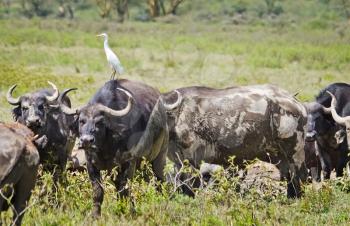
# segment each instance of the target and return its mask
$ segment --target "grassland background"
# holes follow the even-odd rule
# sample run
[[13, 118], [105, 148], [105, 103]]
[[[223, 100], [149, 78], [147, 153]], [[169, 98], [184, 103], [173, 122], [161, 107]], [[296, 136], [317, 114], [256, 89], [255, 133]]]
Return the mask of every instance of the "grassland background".
[[[0, 121], [11, 121], [10, 107], [5, 100], [5, 93], [12, 84], [18, 84], [15, 96], [47, 86], [46, 80], [53, 81], [60, 89], [76, 87], [80, 90], [71, 95], [74, 105], [83, 105], [109, 77], [110, 70], [106, 61], [101, 40], [94, 35], [106, 31], [110, 37], [110, 46], [119, 56], [126, 70], [122, 78], [141, 81], [156, 87], [163, 92], [183, 86], [202, 85], [220, 88], [236, 85], [271, 83], [284, 88], [293, 93], [299, 92], [298, 99], [309, 102], [320, 89], [333, 82], [348, 82], [350, 73], [350, 25], [337, 1], [326, 4], [321, 1], [282, 1], [283, 13], [277, 16], [264, 15], [264, 1], [252, 0], [244, 1], [213, 1], [196, 0], [185, 2], [179, 9], [179, 16], [162, 18], [152, 22], [140, 22], [135, 19], [145, 8], [144, 4], [130, 9], [130, 19], [123, 24], [115, 22], [115, 18], [100, 19], [96, 10], [92, 9], [77, 10], [75, 20], [57, 19], [53, 17], [28, 19], [21, 16], [19, 7], [15, 5], [9, 14], [0, 9]], [[133, 193], [137, 202], [136, 213], [130, 213], [130, 200], [118, 200], [111, 184], [105, 183], [106, 192], [102, 219], [93, 223], [88, 216], [92, 206], [90, 185], [86, 174], [82, 173], [75, 176], [68, 174], [69, 186], [61, 188], [54, 201], [38, 195], [42, 189], [49, 189], [50, 175], [45, 174], [36, 188], [29, 208], [24, 219], [24, 225], [98, 225], [135, 224], [163, 225], [167, 224], [188, 225], [266, 225], [347, 225], [350, 221], [350, 195], [348, 194], [350, 183], [348, 178], [324, 183], [319, 191], [315, 192], [311, 187], [307, 187], [305, 197], [299, 200], [287, 200], [283, 195], [262, 197], [253, 192], [243, 197], [234, 193], [229, 185], [223, 184], [222, 190], [200, 191], [196, 200], [178, 194], [170, 199], [168, 189], [158, 193], [152, 183], [148, 184], [140, 179], [133, 183], [140, 185]], [[238, 2], [248, 9], [243, 18], [236, 13]], [[10, 212], [1, 215], [7, 223]]]

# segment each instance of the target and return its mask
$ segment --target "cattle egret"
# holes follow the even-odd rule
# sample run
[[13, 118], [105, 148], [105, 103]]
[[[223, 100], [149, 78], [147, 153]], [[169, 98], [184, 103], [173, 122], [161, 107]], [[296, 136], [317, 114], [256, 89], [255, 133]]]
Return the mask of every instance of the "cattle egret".
[[119, 59], [116, 55], [110, 48], [108, 44], [108, 36], [106, 33], [102, 33], [102, 34], [97, 35], [97, 37], [103, 37], [104, 39], [104, 48], [108, 63], [109, 63], [112, 69], [111, 79], [114, 79], [116, 73], [118, 73], [120, 76], [124, 71], [124, 69]]

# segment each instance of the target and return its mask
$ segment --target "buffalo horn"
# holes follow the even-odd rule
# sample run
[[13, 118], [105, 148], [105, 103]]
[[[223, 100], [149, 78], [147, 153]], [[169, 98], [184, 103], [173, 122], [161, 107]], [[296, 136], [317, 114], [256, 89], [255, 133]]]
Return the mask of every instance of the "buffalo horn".
[[178, 90], [174, 90], [174, 93], [175, 91], [177, 95], [177, 99], [175, 103], [171, 104], [164, 103], [166, 102], [162, 99], [163, 103], [164, 106], [166, 110], [172, 110], [179, 106], [179, 104], [180, 104], [182, 100], [182, 96], [180, 92]]
[[128, 103], [126, 107], [124, 109], [120, 110], [115, 110], [103, 105], [98, 105], [98, 108], [99, 110], [104, 112], [113, 116], [119, 117], [124, 116], [130, 112], [132, 104], [132, 95], [127, 91], [121, 88], [116, 88], [119, 90], [125, 93], [128, 97]]
[[57, 99], [59, 96], [59, 92], [56, 86], [56, 85], [49, 81], [48, 82], [52, 87], [54, 91], [53, 95], [51, 96], [46, 96], [47, 101], [52, 102], [56, 100], [57, 100]]
[[342, 117], [337, 114], [339, 113], [337, 113], [335, 108], [336, 104], [337, 101], [335, 97], [331, 92], [327, 91], [327, 92], [332, 98], [331, 105], [330, 109], [331, 109], [332, 116], [335, 121], [336, 122], [341, 125], [345, 125], [346, 123], [346, 121], [350, 121], [350, 116]]
[[20, 97], [14, 98], [12, 95], [13, 92], [17, 85], [16, 84], [12, 86], [11, 86], [8, 91], [6, 95], [6, 96], [8, 103], [12, 104], [10, 105], [15, 105], [15, 106], [20, 104]]
[[69, 107], [62, 102], [64, 97], [65, 97], [68, 92], [75, 90], [77, 90], [77, 88], [71, 88], [64, 90], [59, 97], [58, 100], [59, 105], [62, 112], [68, 115], [74, 115], [78, 113], [79, 112], [79, 108], [74, 109]]

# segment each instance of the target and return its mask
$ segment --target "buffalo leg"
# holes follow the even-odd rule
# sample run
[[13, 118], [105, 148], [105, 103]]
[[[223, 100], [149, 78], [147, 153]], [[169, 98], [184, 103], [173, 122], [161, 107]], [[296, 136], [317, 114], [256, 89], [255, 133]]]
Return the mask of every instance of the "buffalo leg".
[[163, 181], [164, 181], [164, 168], [166, 164], [167, 150], [167, 141], [164, 141], [164, 142], [161, 148], [160, 152], [156, 158], [152, 163], [152, 167], [153, 171], [155, 174], [158, 180]]
[[14, 206], [16, 213], [13, 217], [15, 225], [21, 225], [21, 224], [24, 214], [23, 210], [25, 209], [28, 203], [31, 196], [32, 190], [34, 188], [36, 181], [38, 166], [33, 166], [35, 167], [31, 167], [24, 170], [24, 173], [21, 179], [15, 186], [15, 193]]
[[99, 170], [94, 166], [92, 164], [89, 160], [87, 163], [87, 168], [90, 180], [92, 184], [93, 192], [93, 209], [92, 216], [96, 218], [100, 216], [101, 214], [101, 207], [103, 200], [104, 195], [104, 191], [102, 186], [101, 175]]
[[[175, 184], [180, 183], [179, 186], [184, 194], [189, 196], [193, 198], [195, 197], [195, 193], [193, 190], [193, 188], [197, 188], [200, 186], [200, 182], [199, 178], [194, 176], [190, 173], [178, 172], [181, 171], [181, 165], [177, 165], [175, 169], [176, 169], [175, 171], [180, 174], [179, 179], [179, 181], [174, 182], [177, 183]], [[176, 186], [178, 186], [177, 184]]]
[[67, 151], [67, 147], [65, 146], [66, 147], [61, 147], [58, 152], [59, 167], [58, 168], [58, 181], [62, 184], [66, 184], [67, 180], [65, 173], [65, 170], [68, 158]]
[[319, 149], [320, 149], [318, 144], [317, 141], [309, 142], [308, 140], [304, 145], [305, 158], [305, 162], [310, 170], [311, 181], [314, 182], [320, 182], [321, 180], [321, 174], [322, 170], [320, 160], [320, 153]]
[[338, 177], [342, 177], [343, 175], [344, 168], [346, 167], [346, 163], [348, 162], [348, 144], [346, 140], [340, 145], [340, 146], [338, 150], [339, 151], [338, 160], [337, 158], [336, 172], [336, 176]]
[[310, 169], [311, 173], [311, 177], [313, 181], [318, 182], [322, 181], [321, 180], [321, 166], [317, 165], [316, 167], [311, 167]]
[[124, 186], [127, 184], [127, 180], [133, 178], [136, 168], [136, 161], [134, 160], [123, 164], [122, 165], [115, 180], [114, 179], [114, 183], [118, 192], [120, 196], [121, 197], [125, 197], [129, 195], [129, 190]]
[[296, 167], [294, 164], [295, 163], [290, 163], [286, 160], [282, 161], [278, 164], [278, 165], [281, 175], [281, 177], [286, 179], [287, 181], [287, 197], [290, 198], [297, 198], [301, 196], [301, 188], [299, 178]]
[[330, 179], [330, 176], [332, 169], [333, 168], [331, 159], [328, 153], [322, 150], [320, 150], [319, 153], [319, 157], [321, 165], [321, 166], [323, 173], [323, 178], [326, 179]]

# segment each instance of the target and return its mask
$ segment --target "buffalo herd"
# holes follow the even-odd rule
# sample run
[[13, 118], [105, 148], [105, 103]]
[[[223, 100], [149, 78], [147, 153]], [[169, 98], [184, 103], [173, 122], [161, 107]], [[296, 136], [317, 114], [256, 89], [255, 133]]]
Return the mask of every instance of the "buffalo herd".
[[[306, 182], [309, 174], [314, 181], [329, 179], [333, 168], [337, 176], [341, 176], [348, 161], [348, 146], [347, 141], [350, 137], [350, 85], [343, 83], [334, 83], [321, 90], [313, 102], [302, 103], [286, 91], [273, 85], [236, 86], [223, 89], [217, 89], [196, 86], [179, 88], [162, 94], [156, 89], [143, 83], [122, 79], [107, 81], [84, 106], [72, 106], [67, 93], [77, 89], [70, 88], [60, 92], [56, 86], [50, 82], [51, 89], [43, 89], [17, 97], [12, 96], [16, 85], [9, 88], [6, 96], [8, 103], [14, 106], [12, 112], [15, 123], [0, 123], [0, 212], [14, 206], [14, 222], [20, 226], [23, 213], [35, 184], [39, 165], [42, 164], [44, 170], [51, 172], [56, 184], [64, 181], [67, 161], [72, 158], [72, 150], [76, 142], [78, 149], [83, 150], [87, 171], [93, 188], [93, 217], [100, 216], [104, 193], [101, 178], [101, 171], [117, 169], [117, 176], [113, 179], [118, 193], [122, 196], [128, 196], [127, 180], [132, 178], [144, 158], [149, 161], [156, 177], [161, 181], [166, 179], [163, 172], [167, 157], [178, 171], [186, 159], [192, 167], [199, 169], [202, 162], [228, 167], [232, 155], [238, 167], [244, 168], [245, 161], [257, 159], [275, 164], [280, 171], [281, 179], [287, 180], [287, 196], [293, 198], [302, 196], [301, 183]], [[193, 197], [193, 191], [185, 184], [181, 191]], [[179, 178], [184, 182], [189, 175], [183, 174]]]

